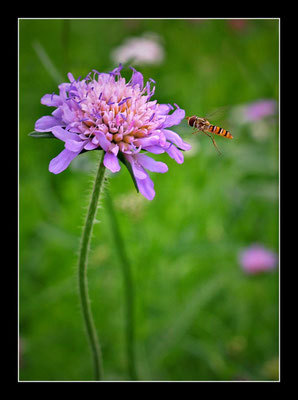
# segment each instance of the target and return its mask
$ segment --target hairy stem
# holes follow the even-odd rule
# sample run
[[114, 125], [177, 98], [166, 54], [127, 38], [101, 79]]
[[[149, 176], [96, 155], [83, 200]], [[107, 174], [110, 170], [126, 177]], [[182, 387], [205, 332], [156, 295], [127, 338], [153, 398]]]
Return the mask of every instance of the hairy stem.
[[88, 255], [93, 227], [99, 200], [103, 187], [105, 171], [105, 167], [103, 163], [104, 151], [102, 151], [102, 157], [96, 174], [86, 219], [83, 230], [79, 254], [78, 271], [79, 287], [79, 291], [84, 322], [92, 353], [94, 368], [94, 374], [95, 380], [101, 380], [103, 375], [102, 359], [100, 346], [94, 323], [90, 305], [90, 302], [88, 294], [87, 273], [87, 269]]

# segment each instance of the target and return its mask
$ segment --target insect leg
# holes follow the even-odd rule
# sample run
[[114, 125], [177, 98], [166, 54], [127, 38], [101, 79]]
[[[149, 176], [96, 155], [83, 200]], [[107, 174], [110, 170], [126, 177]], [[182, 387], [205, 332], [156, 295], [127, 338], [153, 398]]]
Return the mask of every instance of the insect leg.
[[222, 154], [218, 148], [218, 147], [214, 139], [213, 135], [211, 135], [205, 131], [203, 131], [203, 133], [210, 137], [216, 149], [220, 155]]

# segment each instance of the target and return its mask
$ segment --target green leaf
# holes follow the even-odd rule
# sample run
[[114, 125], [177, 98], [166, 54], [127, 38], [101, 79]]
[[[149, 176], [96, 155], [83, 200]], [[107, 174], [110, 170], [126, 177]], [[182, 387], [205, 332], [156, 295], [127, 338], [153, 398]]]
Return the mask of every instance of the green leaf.
[[34, 131], [32, 132], [31, 132], [27, 135], [35, 138], [53, 138], [58, 139], [50, 132], [40, 132]]
[[124, 153], [119, 152], [118, 155], [118, 159], [125, 165], [129, 172], [132, 178], [134, 184], [137, 191], [138, 193], [139, 191], [135, 177], [133, 173], [131, 165], [126, 159], [123, 154]]

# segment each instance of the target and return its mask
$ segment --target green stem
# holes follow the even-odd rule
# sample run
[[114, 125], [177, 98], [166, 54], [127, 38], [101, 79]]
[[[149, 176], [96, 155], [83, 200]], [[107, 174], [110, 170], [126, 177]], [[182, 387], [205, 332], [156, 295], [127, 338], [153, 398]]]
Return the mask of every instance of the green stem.
[[129, 376], [131, 380], [138, 380], [135, 359], [135, 345], [134, 322], [134, 288], [130, 264], [126, 252], [123, 239], [119, 227], [112, 199], [108, 189], [106, 192], [106, 199], [107, 209], [109, 213], [112, 232], [114, 237], [115, 249], [118, 255], [123, 275], [124, 282], [125, 308], [125, 326], [126, 346]]
[[79, 256], [78, 268], [79, 290], [83, 316], [88, 338], [89, 340], [93, 358], [95, 380], [101, 380], [103, 375], [101, 351], [92, 315], [88, 293], [87, 276], [87, 267], [88, 255], [93, 227], [97, 209], [100, 194], [102, 191], [105, 172], [105, 167], [103, 163], [104, 151], [102, 151], [102, 156], [95, 179], [87, 215], [82, 235]]

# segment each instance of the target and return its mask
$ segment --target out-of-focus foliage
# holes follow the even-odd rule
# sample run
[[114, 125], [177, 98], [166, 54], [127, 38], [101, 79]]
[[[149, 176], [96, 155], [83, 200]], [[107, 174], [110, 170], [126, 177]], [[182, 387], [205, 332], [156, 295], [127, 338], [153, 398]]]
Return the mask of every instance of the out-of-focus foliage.
[[[278, 270], [253, 277], [245, 275], [238, 263], [238, 252], [256, 242], [278, 252], [278, 114], [258, 121], [242, 123], [240, 116], [229, 111], [225, 124], [214, 116], [211, 122], [230, 130], [235, 139], [215, 139], [223, 155], [219, 157], [209, 138], [203, 134], [193, 135], [186, 123], [176, 129], [179, 134], [193, 145], [193, 150], [186, 155], [184, 165], [178, 165], [165, 154], [155, 157], [169, 165], [168, 174], [154, 174], [156, 196], [152, 203], [137, 194], [128, 171], [124, 168], [110, 179], [109, 187], [114, 200], [121, 230], [132, 265], [136, 296], [136, 320], [137, 366], [141, 380], [278, 380]], [[19, 203], [20, 217], [19, 222], [20, 380], [92, 380], [92, 366], [79, 305], [76, 271], [77, 251], [92, 181], [92, 173], [99, 157], [96, 151], [82, 154], [60, 175], [48, 173], [48, 162], [64, 148], [61, 141], [48, 139], [38, 140], [27, 135], [34, 130], [34, 121], [52, 110], [40, 104], [40, 98], [47, 93], [57, 92], [57, 84], [67, 81], [67, 72], [72, 72], [75, 77], [84, 76], [93, 69], [104, 72], [116, 67], [110, 55], [130, 37], [151, 36], [157, 38], [163, 52], [162, 62], [137, 65], [146, 80], [153, 78], [156, 82], [155, 98], [161, 103], [176, 103], [190, 115], [202, 116], [223, 105], [230, 109], [263, 99], [272, 99], [278, 102], [278, 20], [194, 20], [152, 19], [44, 20], [20, 19], [19, 24]], [[102, 346], [106, 380], [127, 380], [124, 342], [123, 283], [104, 200], [94, 230], [88, 273], [92, 307]], [[132, 72], [126, 68], [128, 78]]]

